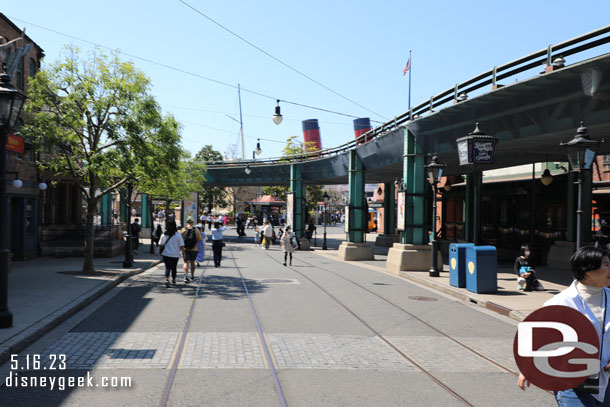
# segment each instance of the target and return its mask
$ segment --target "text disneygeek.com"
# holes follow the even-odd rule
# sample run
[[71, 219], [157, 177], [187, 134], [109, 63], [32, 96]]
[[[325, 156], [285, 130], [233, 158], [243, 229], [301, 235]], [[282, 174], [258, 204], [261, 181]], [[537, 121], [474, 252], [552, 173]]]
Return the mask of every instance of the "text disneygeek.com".
[[51, 376], [28, 376], [18, 373], [10, 372], [9, 376], [6, 377], [4, 383], [7, 388], [47, 388], [52, 391], [56, 389], [62, 391], [68, 388], [98, 387], [103, 388], [128, 388], [132, 386], [131, 377], [104, 376], [95, 378], [88, 371], [85, 376], [61, 376], [57, 377]]

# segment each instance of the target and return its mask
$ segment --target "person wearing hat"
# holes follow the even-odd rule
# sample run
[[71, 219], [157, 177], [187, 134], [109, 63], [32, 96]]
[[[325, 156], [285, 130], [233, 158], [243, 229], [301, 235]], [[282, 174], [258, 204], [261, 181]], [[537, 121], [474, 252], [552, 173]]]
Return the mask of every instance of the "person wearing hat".
[[181, 235], [184, 241], [184, 245], [185, 249], [184, 253], [184, 263], [185, 283], [189, 283], [188, 272], [190, 265], [191, 275], [191, 279], [194, 279], [195, 267], [196, 267], [195, 263], [197, 258], [198, 250], [197, 243], [203, 239], [200, 231], [194, 225], [194, 219], [192, 216], [188, 216], [186, 222], [187, 222], [187, 226], [181, 230]]
[[220, 267], [221, 263], [222, 256], [223, 238], [223, 232], [228, 228], [226, 226], [222, 226], [220, 221], [214, 221], [214, 228], [212, 231], [212, 242], [213, 258], [215, 267]]

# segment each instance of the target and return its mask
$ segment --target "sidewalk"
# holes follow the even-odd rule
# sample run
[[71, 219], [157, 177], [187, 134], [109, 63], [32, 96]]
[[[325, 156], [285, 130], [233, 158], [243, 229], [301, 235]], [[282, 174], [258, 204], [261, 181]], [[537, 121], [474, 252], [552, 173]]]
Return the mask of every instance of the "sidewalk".
[[24, 348], [91, 303], [124, 280], [145, 270], [159, 263], [161, 259], [157, 254], [148, 254], [149, 244], [140, 245], [139, 253], [134, 253], [133, 267], [127, 269], [122, 267], [124, 257], [104, 258], [95, 258], [94, 263], [96, 274], [91, 276], [80, 273], [83, 263], [83, 258], [61, 258], [41, 257], [26, 261], [14, 261], [8, 277], [8, 305], [13, 317], [13, 327], [0, 330], [0, 365], [10, 359], [10, 355]]
[[[517, 287], [517, 278], [513, 271], [513, 264], [499, 263], [497, 272], [498, 292], [491, 294], [478, 294], [468, 291], [464, 288], [453, 287], [449, 283], [449, 265], [445, 263], [439, 277], [430, 277], [427, 271], [402, 271], [400, 276], [422, 285], [499, 313], [518, 321], [522, 320], [556, 294], [569, 286], [572, 281], [571, 272], [567, 270], [555, 270], [544, 267], [536, 267], [537, 274], [546, 291], [535, 292], [527, 292], [519, 291]], [[367, 242], [373, 246], [376, 260], [352, 262], [359, 266], [386, 273], [386, 261], [389, 248], [374, 246], [376, 234], [367, 234]], [[319, 235], [317, 241], [319, 247], [314, 247], [315, 253], [338, 261], [337, 250], [339, 244], [345, 239], [344, 234], [333, 232], [333, 234], [327, 233], [327, 245], [329, 250], [325, 251], [321, 250], [322, 240]]]

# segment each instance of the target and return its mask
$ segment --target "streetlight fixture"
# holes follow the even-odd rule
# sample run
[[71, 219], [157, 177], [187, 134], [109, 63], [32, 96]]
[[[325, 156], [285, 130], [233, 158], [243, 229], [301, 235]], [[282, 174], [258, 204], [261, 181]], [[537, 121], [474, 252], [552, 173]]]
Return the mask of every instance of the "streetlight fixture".
[[326, 232], [327, 224], [327, 205], [330, 198], [330, 197], [326, 191], [325, 191], [323, 195], [324, 207], [324, 215], [323, 213], [324, 219], [324, 226], [323, 245], [322, 250], [327, 250], [327, 230]]
[[252, 170], [251, 169], [251, 168], [248, 164], [245, 169], [246, 170], [244, 170], [247, 175], [250, 175]]
[[430, 163], [426, 165], [428, 181], [431, 184], [433, 192], [432, 217], [432, 237], [431, 262], [431, 266], [429, 270], [429, 277], [439, 277], [438, 263], [437, 260], [438, 245], [436, 229], [436, 219], [438, 184], [442, 176], [445, 165], [439, 162], [436, 154], [434, 154]]
[[125, 254], [123, 264], [123, 268], [131, 268], [133, 265], [133, 247], [132, 236], [131, 219], [132, 215], [131, 198], [133, 191], [133, 187], [130, 181], [127, 185], [126, 201], [127, 219], [125, 242]]
[[283, 120], [283, 116], [281, 115], [279, 103], [280, 101], [281, 100], [277, 99], [277, 105], [275, 108], [275, 112], [272, 118], [273, 122], [277, 125], [279, 125], [281, 124]]
[[[498, 142], [498, 138], [493, 136], [488, 135], [479, 129], [479, 124], [477, 121], [474, 131], [467, 136], [456, 139], [459, 161], [459, 165], [471, 165], [473, 170], [473, 176], [477, 178], [481, 177], [480, 165], [490, 164], [494, 163], [496, 147]], [[474, 206], [473, 204], [474, 221], [472, 239], [475, 245], [479, 245], [479, 213], [480, 209], [478, 200], [479, 194], [478, 179], [474, 184]]]
[[[262, 153], [262, 150], [260, 146], [260, 139], [257, 139], [257, 143], [256, 148], [253, 152], [254, 154], [259, 155]], [[254, 160], [254, 156], [253, 154], [253, 158]]]
[[599, 145], [599, 141], [591, 140], [588, 134], [588, 129], [584, 126], [584, 122], [581, 122], [581, 126], [577, 129], [577, 133], [572, 140], [566, 143], [560, 143], [560, 146], [565, 148], [571, 167], [577, 178], [575, 182], [578, 186], [578, 192], [577, 227], [577, 233], [576, 250], [582, 247], [582, 197], [582, 174], [583, 170], [590, 170]]
[[7, 152], [6, 148], [9, 131], [14, 128], [18, 118], [25, 99], [25, 95], [14, 87], [10, 82], [10, 77], [3, 72], [0, 76], [0, 328], [8, 328], [12, 326], [13, 322], [13, 316], [8, 306], [8, 271], [9, 251], [7, 246], [8, 218], [7, 193], [6, 187], [7, 175]]

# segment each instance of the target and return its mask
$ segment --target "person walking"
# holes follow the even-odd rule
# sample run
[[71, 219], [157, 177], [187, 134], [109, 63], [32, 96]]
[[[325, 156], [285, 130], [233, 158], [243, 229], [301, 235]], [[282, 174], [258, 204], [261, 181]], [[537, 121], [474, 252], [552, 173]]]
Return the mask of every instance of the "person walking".
[[180, 255], [185, 256], [184, 242], [182, 236], [178, 233], [175, 221], [169, 221], [167, 224], [167, 230], [160, 240], [160, 254], [162, 255], [165, 266], [165, 280], [166, 287], [170, 288], [169, 276], [171, 271], [172, 277], [172, 283], [176, 284], [177, 265]]
[[163, 234], [162, 226], [158, 222], [156, 228], [153, 233], [152, 238], [153, 252], [154, 250], [154, 249], [155, 244], [158, 249], [160, 245], [160, 240]]
[[198, 228], [194, 227], [194, 220], [192, 216], [188, 216], [186, 222], [187, 222], [187, 226], [181, 230], [181, 234], [184, 241], [185, 253], [184, 262], [185, 284], [190, 282], [188, 275], [189, 267], [191, 271], [191, 279], [194, 279], [195, 267], [198, 252], [197, 243], [202, 240], [202, 236]]
[[289, 265], [292, 266], [293, 253], [295, 252], [296, 248], [296, 237], [295, 233], [291, 231], [291, 228], [288, 224], [285, 228], [280, 240], [280, 245], [284, 252], [284, 260], [283, 265], [286, 266], [287, 264], [287, 259], [289, 255]]
[[221, 226], [221, 222], [215, 222], [214, 225], [215, 226], [212, 232], [212, 242], [213, 258], [215, 267], [220, 267], [221, 263], [222, 255], [222, 248], [224, 244], [223, 241], [223, 232], [228, 228], [225, 226]]
[[[606, 249], [586, 246], [577, 250], [570, 259], [572, 273], [575, 279], [569, 287], [545, 302], [544, 306], [559, 305], [567, 306], [580, 312], [591, 322], [601, 340], [599, 358], [598, 388], [593, 393], [591, 388], [586, 389], [579, 387], [555, 392], [555, 397], [559, 406], [574, 406], [578, 407], [599, 406], [610, 406], [610, 398], [608, 382], [610, 375], [610, 336], [610, 318], [606, 318], [606, 311], [610, 303], [610, 260]], [[529, 380], [521, 373], [518, 379], [518, 386], [523, 390], [530, 385]]]
[[135, 218], [134, 221], [131, 226], [131, 232], [133, 249], [136, 250], [139, 248], [139, 237], [141, 229], [141, 227], [139, 223], [139, 218]]
[[207, 240], [207, 237], [204, 231], [205, 229], [205, 224], [201, 224], [203, 225], [197, 225], [202, 237], [202, 240], [198, 241], [197, 244], [198, 251], [197, 254], [196, 263], [197, 267], [200, 267], [200, 262], [204, 262], [205, 250], [205, 244]]
[[264, 224], [264, 225], [261, 231], [264, 241], [264, 250], [268, 250], [270, 245], [273, 234], [273, 230], [271, 225], [269, 221], [265, 219]]

